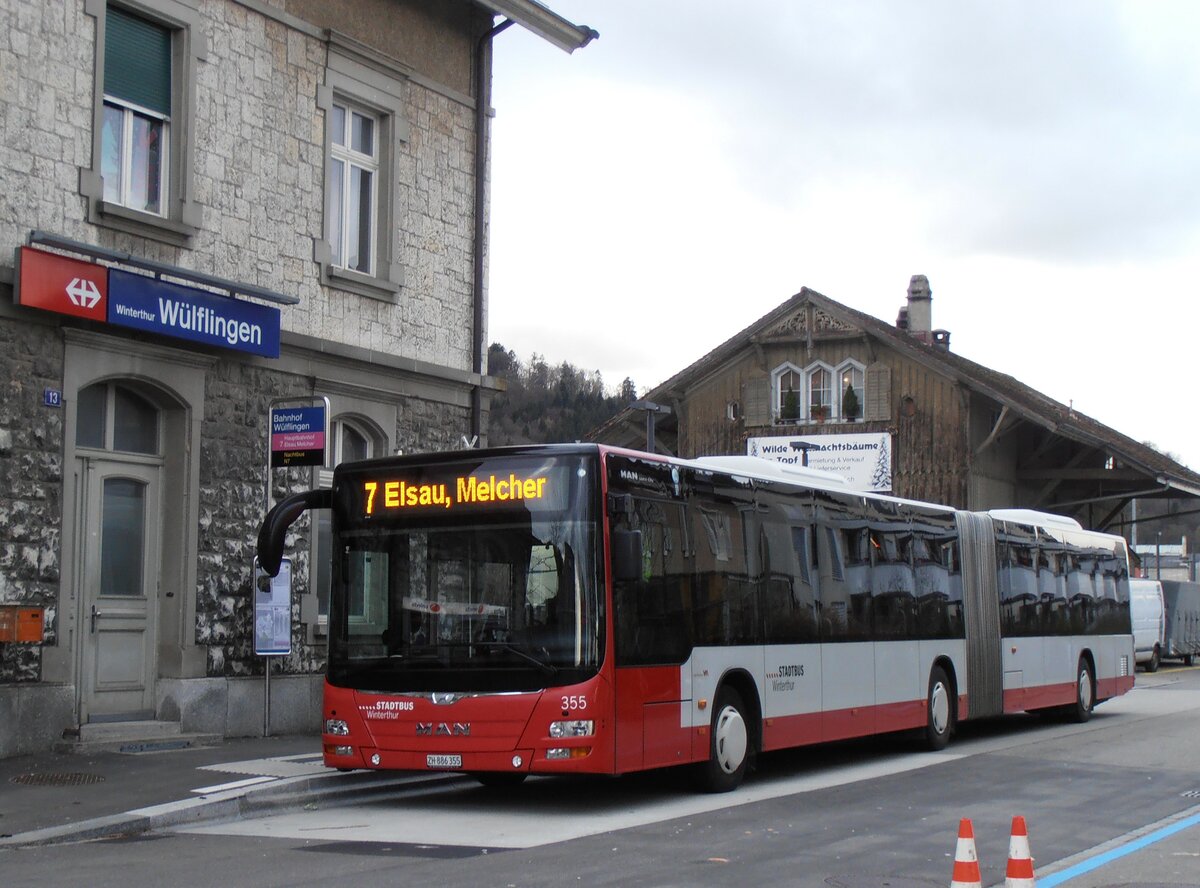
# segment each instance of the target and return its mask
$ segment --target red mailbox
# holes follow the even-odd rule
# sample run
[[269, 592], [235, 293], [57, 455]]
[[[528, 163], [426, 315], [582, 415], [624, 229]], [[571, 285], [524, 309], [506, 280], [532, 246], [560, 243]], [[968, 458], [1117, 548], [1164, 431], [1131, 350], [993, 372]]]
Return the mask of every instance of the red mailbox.
[[0, 642], [27, 642], [38, 643], [44, 640], [44, 608], [9, 606], [0, 606]]

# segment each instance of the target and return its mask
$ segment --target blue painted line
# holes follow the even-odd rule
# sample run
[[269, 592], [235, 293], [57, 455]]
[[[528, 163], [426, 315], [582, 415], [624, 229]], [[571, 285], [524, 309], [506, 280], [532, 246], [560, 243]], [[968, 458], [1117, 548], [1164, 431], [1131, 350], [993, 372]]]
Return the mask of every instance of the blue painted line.
[[1200, 814], [1197, 814], [1123, 845], [1049, 876], [1036, 878], [1039, 888], [1054, 888], [1078, 876], [1095, 870], [1115, 860], [1135, 852], [1193, 826], [1200, 824]]

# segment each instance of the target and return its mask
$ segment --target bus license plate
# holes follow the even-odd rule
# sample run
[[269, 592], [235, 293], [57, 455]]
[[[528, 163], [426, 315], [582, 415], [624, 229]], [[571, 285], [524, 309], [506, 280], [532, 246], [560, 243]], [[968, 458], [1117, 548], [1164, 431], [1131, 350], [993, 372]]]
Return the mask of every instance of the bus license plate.
[[427, 754], [427, 767], [444, 769], [449, 768], [462, 768], [462, 755]]

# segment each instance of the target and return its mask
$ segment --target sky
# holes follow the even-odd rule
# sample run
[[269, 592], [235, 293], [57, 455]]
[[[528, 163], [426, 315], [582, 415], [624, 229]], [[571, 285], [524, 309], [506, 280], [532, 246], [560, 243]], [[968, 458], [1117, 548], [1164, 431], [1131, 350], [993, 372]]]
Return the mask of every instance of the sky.
[[629, 376], [641, 392], [666, 380], [805, 287], [892, 323], [915, 273], [930, 278], [933, 328], [951, 331], [951, 351], [1006, 374], [1200, 471], [1193, 405], [1200, 380], [1197, 295], [1200, 259], [1200, 3], [1162, 0], [991, 0], [741, 0], [545, 0], [556, 13], [597, 30], [601, 37], [570, 55], [514, 26], [495, 38], [488, 338], [518, 353], [600, 372], [610, 389]]

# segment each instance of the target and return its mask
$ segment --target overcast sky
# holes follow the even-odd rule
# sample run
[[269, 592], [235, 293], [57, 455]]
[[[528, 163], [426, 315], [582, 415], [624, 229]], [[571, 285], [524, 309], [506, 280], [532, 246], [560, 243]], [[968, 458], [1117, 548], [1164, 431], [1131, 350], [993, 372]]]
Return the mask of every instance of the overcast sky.
[[934, 327], [950, 330], [952, 351], [1003, 372], [1200, 470], [1193, 415], [1200, 378], [1197, 295], [1200, 257], [1200, 3], [1183, 0], [977, 2], [973, 0], [729, 2], [648, 0], [545, 0], [556, 13], [599, 30], [600, 38], [571, 56], [515, 27], [497, 37], [494, 72], [489, 337], [527, 360], [533, 352], [601, 373], [610, 388], [630, 376], [641, 390], [658, 385], [806, 286], [856, 309], [893, 322], [913, 273], [929, 276]]

